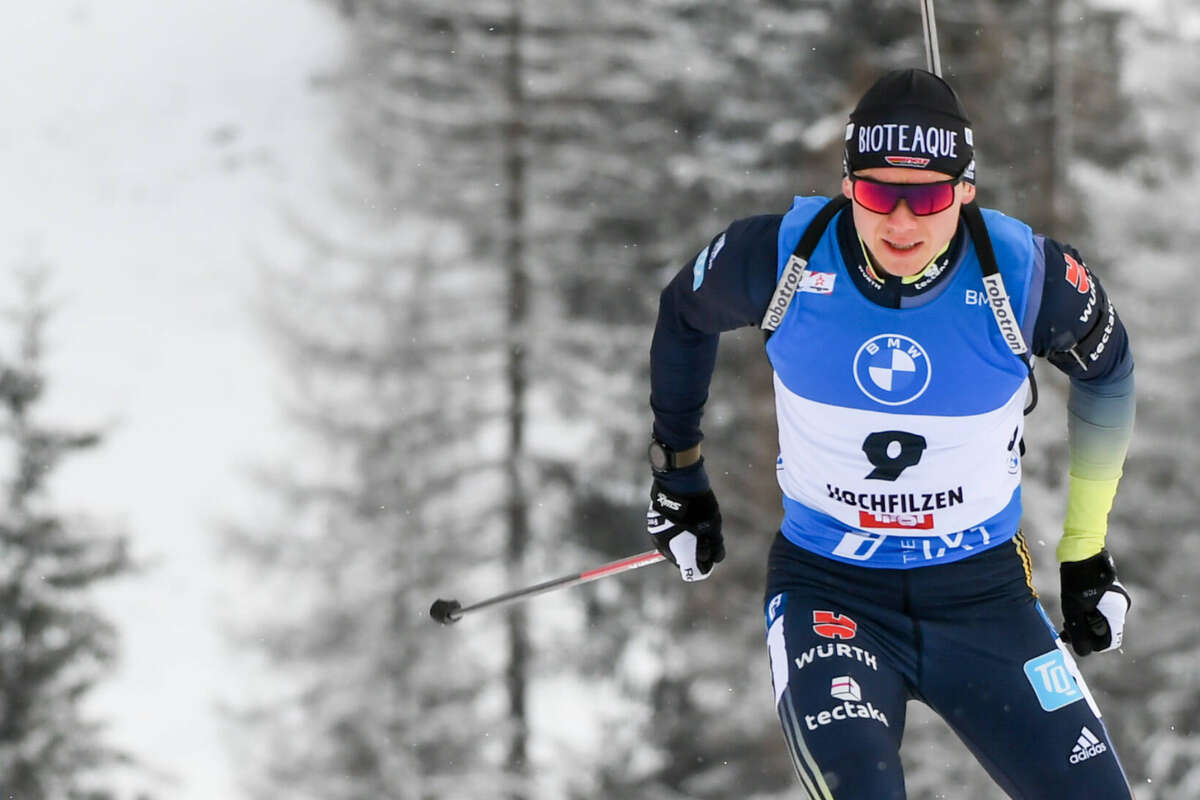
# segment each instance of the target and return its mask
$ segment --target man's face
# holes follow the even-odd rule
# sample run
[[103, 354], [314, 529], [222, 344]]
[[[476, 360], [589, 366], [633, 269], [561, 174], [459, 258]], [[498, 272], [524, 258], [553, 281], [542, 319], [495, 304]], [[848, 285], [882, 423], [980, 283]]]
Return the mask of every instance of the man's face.
[[[858, 232], [879, 267], [893, 275], [903, 277], [919, 274], [949, 242], [957, 230], [961, 205], [972, 201], [975, 196], [975, 185], [960, 182], [955, 188], [954, 203], [943, 211], [925, 216], [915, 216], [903, 198], [889, 214], [878, 214], [853, 202], [853, 219]], [[952, 176], [939, 172], [896, 167], [878, 167], [856, 171], [855, 176], [888, 183], [934, 183], [949, 180]], [[843, 194], [853, 200], [853, 188], [849, 178], [843, 178]]]

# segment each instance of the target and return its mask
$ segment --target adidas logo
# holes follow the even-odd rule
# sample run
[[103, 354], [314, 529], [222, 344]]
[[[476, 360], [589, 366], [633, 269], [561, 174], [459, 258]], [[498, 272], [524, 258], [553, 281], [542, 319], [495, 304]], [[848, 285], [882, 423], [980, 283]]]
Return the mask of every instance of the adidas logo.
[[1107, 745], [1096, 737], [1094, 733], [1084, 726], [1069, 758], [1070, 764], [1078, 764], [1107, 751]]

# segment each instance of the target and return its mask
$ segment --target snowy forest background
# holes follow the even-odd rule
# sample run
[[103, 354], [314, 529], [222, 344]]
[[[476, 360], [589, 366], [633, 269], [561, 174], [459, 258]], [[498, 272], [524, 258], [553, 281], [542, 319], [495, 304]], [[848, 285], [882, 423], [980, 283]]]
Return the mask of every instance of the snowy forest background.
[[[883, 69], [924, 63], [917, 2], [870, 1], [504, 0], [340, 0], [326, 4], [345, 44], [338, 66], [311, 77], [312, 90], [328, 98], [339, 134], [320, 151], [324, 193], [277, 198], [288, 247], [246, 256], [262, 277], [256, 312], [289, 388], [280, 401], [293, 447], [259, 464], [260, 510], [214, 529], [246, 610], [226, 631], [259, 678], [226, 713], [230, 758], [249, 798], [451, 800], [786, 798], [799, 796], [772, 705], [761, 618], [762, 566], [779, 514], [769, 373], [756, 330], [725, 336], [705, 422], [708, 467], [725, 514], [729, 557], [712, 581], [685, 587], [668, 568], [651, 568], [439, 628], [426, 615], [435, 596], [472, 600], [645, 549], [647, 354], [660, 287], [735, 217], [786, 210], [794, 194], [837, 192], [844, 120], [855, 99]], [[1137, 430], [1108, 540], [1135, 604], [1123, 655], [1081, 661], [1140, 799], [1200, 797], [1200, 627], [1196, 620], [1196, 377], [1200, 372], [1193, 265], [1200, 242], [1200, 202], [1195, 191], [1200, 138], [1200, 5], [1172, 0], [1132, 7], [1095, 0], [975, 0], [938, 7], [942, 66], [975, 121], [981, 200], [1079, 248], [1110, 290], [1133, 337], [1140, 385]], [[138, 772], [139, 754], [114, 749], [81, 705], [118, 652], [121, 625], [88, 600], [94, 587], [131, 570], [123, 538], [55, 507], [44, 481], [66, 454], [105, 446], [99, 433], [36, 421], [45, 372], [40, 334], [54, 319], [26, 268], [9, 350], [0, 366], [7, 478], [0, 557], [0, 796], [105, 800], [125, 795], [110, 776]], [[1043, 366], [1041, 405], [1026, 434], [1026, 525], [1045, 605], [1057, 620], [1055, 547], [1065, 502], [1066, 444], [1063, 380]], [[1002, 796], [942, 724], [912, 705], [903, 750], [912, 799]], [[136, 797], [171, 797], [151, 774]]]

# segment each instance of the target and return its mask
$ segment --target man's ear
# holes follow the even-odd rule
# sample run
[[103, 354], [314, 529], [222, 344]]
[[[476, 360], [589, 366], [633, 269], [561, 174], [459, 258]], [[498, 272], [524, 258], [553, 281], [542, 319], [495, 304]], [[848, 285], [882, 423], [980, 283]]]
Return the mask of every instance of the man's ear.
[[844, 196], [848, 199], [853, 199], [853, 193], [852, 184], [849, 177], [843, 177], [842, 190]]
[[968, 204], [974, 201], [976, 196], [976, 188], [974, 184], [964, 182], [961, 184], [962, 188], [962, 201], [964, 204]]

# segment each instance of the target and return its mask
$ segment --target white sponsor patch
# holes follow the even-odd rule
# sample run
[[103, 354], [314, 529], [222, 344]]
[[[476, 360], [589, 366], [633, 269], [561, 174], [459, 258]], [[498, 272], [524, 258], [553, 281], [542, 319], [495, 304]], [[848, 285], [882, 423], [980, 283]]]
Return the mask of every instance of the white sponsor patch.
[[833, 292], [836, 274], [834, 273], [810, 272], [806, 271], [800, 283], [799, 291], [820, 294], [830, 294]]
[[837, 699], [857, 702], [862, 700], [862, 694], [860, 685], [852, 677], [847, 675], [833, 678], [831, 682], [831, 696]]

